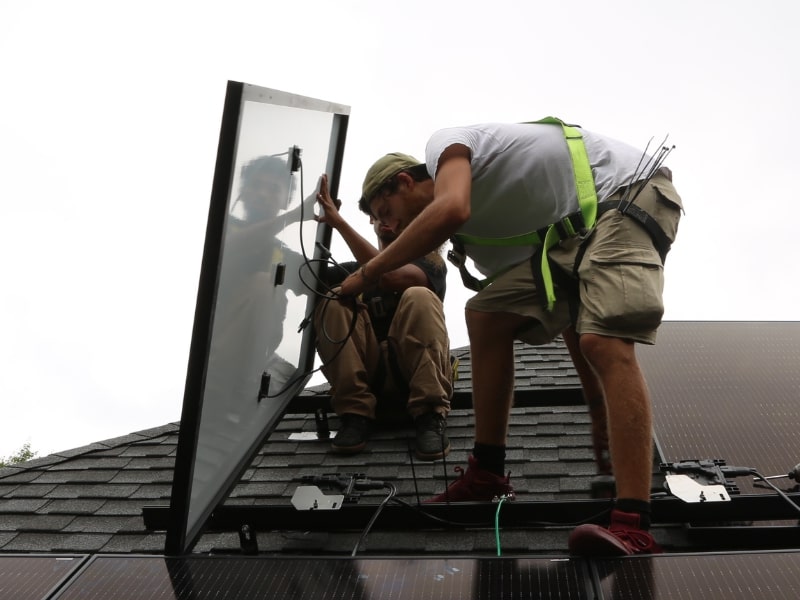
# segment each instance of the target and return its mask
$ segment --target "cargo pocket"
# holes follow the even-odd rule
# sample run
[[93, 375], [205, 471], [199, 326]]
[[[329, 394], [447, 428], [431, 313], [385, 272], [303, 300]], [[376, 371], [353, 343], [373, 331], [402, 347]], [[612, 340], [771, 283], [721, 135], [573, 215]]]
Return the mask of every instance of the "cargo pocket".
[[606, 246], [598, 248], [590, 248], [579, 267], [579, 274], [581, 282], [581, 303], [596, 321], [613, 330], [644, 331], [657, 328], [663, 315], [663, 268], [660, 257], [654, 248], [641, 246], [612, 247]]

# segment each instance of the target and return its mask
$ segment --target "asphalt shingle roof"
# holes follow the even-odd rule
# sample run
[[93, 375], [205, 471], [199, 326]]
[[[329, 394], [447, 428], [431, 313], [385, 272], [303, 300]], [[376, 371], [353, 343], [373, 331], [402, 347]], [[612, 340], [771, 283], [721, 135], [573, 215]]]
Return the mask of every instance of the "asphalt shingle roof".
[[[147, 529], [142, 512], [149, 507], [164, 507], [169, 504], [180, 424], [173, 423], [0, 469], [0, 554], [41, 552], [82, 553], [163, 554], [166, 535], [162, 529]], [[470, 402], [471, 363], [466, 349], [459, 349], [460, 369], [448, 431], [453, 447], [446, 464], [412, 462], [408, 449], [414, 433], [406, 421], [375, 432], [366, 451], [352, 457], [330, 454], [328, 441], [316, 439], [297, 441], [292, 434], [316, 431], [313, 407], [328, 403], [327, 387], [306, 390], [291, 405], [224, 502], [224, 507], [290, 507], [292, 494], [306, 475], [356, 472], [395, 484], [400, 496], [410, 501], [437, 493], [454, 477], [453, 467], [464, 464], [473, 440], [473, 417]], [[583, 405], [577, 377], [561, 340], [542, 347], [516, 346], [516, 398], [510, 425], [507, 465], [520, 501], [559, 501], [588, 499], [594, 470], [588, 413]], [[492, 528], [473, 528], [464, 530], [371, 531], [361, 551], [368, 554], [491, 553], [496, 549]], [[258, 544], [261, 553], [349, 553], [360, 533], [290, 530], [259, 533]], [[508, 552], [565, 555], [569, 526], [509, 529], [503, 533], [503, 544]], [[192, 548], [195, 553], [240, 553], [238, 532], [207, 530]], [[689, 550], [696, 547], [686, 526], [678, 523], [657, 528], [656, 539], [671, 550]], [[369, 507], [382, 501], [383, 491], [364, 492], [359, 502]], [[339, 423], [331, 412], [330, 425], [334, 431]], [[656, 475], [653, 488], [662, 484]]]
[[[179, 428], [177, 422], [0, 469], [0, 552], [163, 553], [165, 532], [146, 530], [141, 512], [145, 506], [164, 506], [169, 503]], [[349, 457], [328, 453], [329, 441], [292, 441], [292, 433], [317, 430], [313, 412], [285, 414], [225, 502], [228, 506], [287, 505], [304, 475], [362, 472], [370, 478], [394, 481], [400, 496], [424, 498], [440, 491], [454, 477], [453, 466], [462, 465], [472, 445], [472, 413], [469, 400], [471, 365], [467, 349], [459, 349], [460, 365], [453, 410], [447, 424], [453, 450], [446, 464], [413, 462], [409, 450], [414, 435], [409, 423], [392, 423], [375, 432], [365, 453]], [[588, 414], [580, 402], [577, 379], [562, 342], [536, 348], [517, 345], [517, 394], [537, 393], [536, 406], [526, 396], [513, 410], [506, 464], [520, 499], [588, 498], [593, 466]], [[435, 551], [450, 546], [451, 533], [403, 535], [375, 532], [369, 537], [369, 551]], [[335, 536], [290, 532], [260, 543], [261, 551], [349, 548], [357, 534]], [[195, 552], [240, 550], [237, 533], [208, 532], [196, 543]], [[507, 543], [541, 551], [565, 547], [564, 531], [519, 540], [512, 534]], [[490, 548], [495, 539], [482, 531], [459, 536], [459, 548]], [[548, 406], [548, 391], [571, 392], [571, 404], [559, 396]], [[377, 502], [382, 497], [365, 494], [360, 502]], [[325, 385], [308, 394], [324, 397]], [[335, 431], [339, 420], [331, 413], [330, 426]]]

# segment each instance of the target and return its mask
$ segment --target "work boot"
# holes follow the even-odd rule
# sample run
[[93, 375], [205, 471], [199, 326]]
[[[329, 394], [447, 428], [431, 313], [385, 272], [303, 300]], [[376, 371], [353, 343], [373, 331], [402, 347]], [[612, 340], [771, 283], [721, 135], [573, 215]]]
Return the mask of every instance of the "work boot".
[[433, 412], [420, 415], [414, 420], [416, 431], [416, 442], [415, 455], [418, 459], [428, 461], [436, 460], [448, 455], [450, 450], [450, 442], [446, 434], [446, 420], [444, 416], [437, 413]]
[[455, 467], [455, 470], [460, 476], [449, 486], [445, 492], [425, 501], [425, 503], [482, 501], [490, 501], [503, 496], [513, 499], [515, 495], [510, 480], [510, 475], [500, 476], [479, 467], [474, 456], [470, 455], [468, 459], [468, 467], [466, 471], [460, 467]]
[[619, 556], [639, 554], [658, 554], [663, 552], [650, 533], [640, 528], [640, 515], [636, 513], [628, 513], [614, 509], [611, 513], [611, 522], [608, 528], [593, 524], [584, 524], [577, 527], [570, 534], [568, 544], [570, 554], [582, 556]]
[[366, 443], [369, 437], [370, 424], [370, 419], [360, 415], [349, 413], [345, 413], [340, 416], [341, 426], [330, 446], [334, 452], [342, 454], [356, 454], [362, 451], [366, 447]]

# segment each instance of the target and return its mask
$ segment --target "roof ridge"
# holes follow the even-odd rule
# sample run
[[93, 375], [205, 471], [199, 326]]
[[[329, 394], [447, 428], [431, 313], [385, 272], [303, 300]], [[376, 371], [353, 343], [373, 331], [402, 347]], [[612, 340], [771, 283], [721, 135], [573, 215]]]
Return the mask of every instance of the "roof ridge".
[[180, 423], [179, 421], [130, 433], [76, 448], [57, 452], [0, 468], [0, 479], [19, 474], [35, 468], [51, 466], [64, 463], [69, 461], [95, 452], [108, 450], [119, 446], [130, 445], [151, 440], [168, 433], [176, 433], [179, 429]]

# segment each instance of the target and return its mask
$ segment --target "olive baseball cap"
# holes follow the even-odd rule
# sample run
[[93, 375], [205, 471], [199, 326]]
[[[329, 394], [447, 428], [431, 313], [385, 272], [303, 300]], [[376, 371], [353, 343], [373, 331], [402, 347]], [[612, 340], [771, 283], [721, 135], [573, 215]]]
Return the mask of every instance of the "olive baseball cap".
[[368, 170], [363, 183], [362, 190], [362, 200], [368, 203], [384, 183], [385, 183], [398, 173], [425, 164], [410, 155], [399, 153], [389, 153], [376, 161]]

